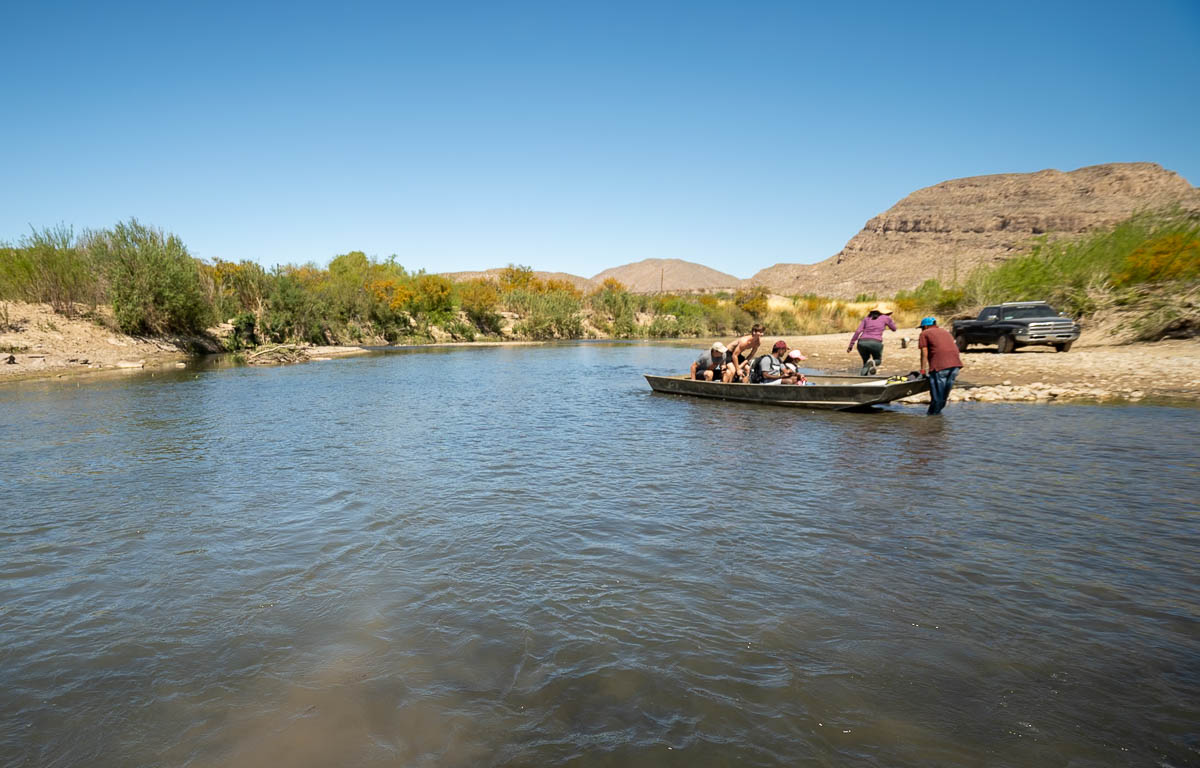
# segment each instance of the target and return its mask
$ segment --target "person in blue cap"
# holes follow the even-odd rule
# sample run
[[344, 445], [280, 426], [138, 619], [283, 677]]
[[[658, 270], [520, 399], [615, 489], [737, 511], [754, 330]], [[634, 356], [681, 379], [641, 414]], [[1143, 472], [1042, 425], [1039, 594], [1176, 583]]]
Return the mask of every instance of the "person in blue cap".
[[939, 414], [945, 406], [949, 395], [962, 364], [955, 341], [952, 335], [938, 326], [935, 317], [925, 317], [920, 322], [921, 332], [918, 341], [920, 353], [920, 373], [928, 375], [930, 386], [930, 404], [927, 412], [930, 416]]

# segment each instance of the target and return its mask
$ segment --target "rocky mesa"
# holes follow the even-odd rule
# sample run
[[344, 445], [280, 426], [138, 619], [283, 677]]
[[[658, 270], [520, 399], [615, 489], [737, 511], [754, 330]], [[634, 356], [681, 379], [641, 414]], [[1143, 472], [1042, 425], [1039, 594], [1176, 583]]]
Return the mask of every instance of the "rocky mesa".
[[870, 219], [839, 253], [817, 264], [777, 264], [753, 275], [745, 284], [763, 285], [780, 294], [812, 293], [846, 299], [864, 293], [884, 296], [913, 288], [929, 278], [951, 281], [963, 278], [976, 265], [997, 263], [1027, 250], [1035, 236], [1071, 236], [1110, 226], [1139, 211], [1159, 209], [1177, 205], [1200, 211], [1200, 191], [1179, 175], [1154, 163], [1114, 163], [1081, 168], [1070, 172], [1053, 170], [959, 178], [915, 191], [887, 211]]

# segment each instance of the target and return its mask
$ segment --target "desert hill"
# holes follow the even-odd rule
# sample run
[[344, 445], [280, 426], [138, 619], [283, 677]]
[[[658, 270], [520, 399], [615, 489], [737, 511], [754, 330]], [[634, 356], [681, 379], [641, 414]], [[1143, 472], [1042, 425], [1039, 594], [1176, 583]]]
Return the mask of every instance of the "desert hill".
[[667, 292], [684, 292], [704, 290], [736, 288], [742, 281], [736, 277], [702, 265], [678, 259], [663, 259], [652, 258], [604, 270], [591, 279], [598, 284], [612, 277], [624, 285], [632, 292], [638, 293]]
[[1045, 170], [1034, 173], [990, 175], [949, 180], [914, 192], [885, 212], [869, 220], [838, 254], [814, 265], [777, 264], [757, 273], [744, 284], [766, 286], [778, 294], [814, 293], [845, 299], [867, 292], [883, 296], [909, 289], [932, 277], [945, 281], [964, 278], [973, 266], [998, 262], [1024, 251], [1033, 237], [1075, 235], [1115, 224], [1138, 211], [1163, 208], [1177, 203], [1200, 211], [1200, 192], [1177, 174], [1152, 163], [1115, 163], [1081, 168], [1070, 172]]
[[[534, 271], [532, 276], [541, 280], [556, 280], [569, 283], [586, 294], [599, 288], [599, 283], [577, 275], [560, 272]], [[476, 279], [482, 279], [497, 280], [503, 269], [499, 267], [482, 271], [470, 271], [439, 273], [445, 277], [458, 282]]]

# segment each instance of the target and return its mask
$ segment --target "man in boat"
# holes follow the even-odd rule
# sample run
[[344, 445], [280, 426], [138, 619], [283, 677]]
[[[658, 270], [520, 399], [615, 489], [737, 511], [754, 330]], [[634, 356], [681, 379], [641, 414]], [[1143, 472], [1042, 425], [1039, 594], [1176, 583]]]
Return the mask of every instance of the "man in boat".
[[693, 380], [712, 381], [722, 381], [724, 369], [728, 367], [727, 358], [727, 350], [724, 344], [718, 341], [713, 344], [710, 350], [704, 353], [691, 365], [690, 376]]
[[930, 404], [927, 412], [930, 416], [939, 414], [945, 406], [949, 395], [962, 364], [955, 340], [951, 334], [937, 326], [936, 317], [925, 317], [920, 322], [921, 332], [918, 341], [920, 353], [920, 372], [928, 375], [930, 386]]
[[731, 342], [726, 359], [726, 367], [723, 380], [727, 383], [737, 380], [742, 381], [749, 381], [749, 365], [758, 349], [765, 329], [761, 323], [752, 325], [751, 333], [741, 337]]
[[784, 368], [783, 362], [789, 348], [784, 340], [778, 340], [773, 346], [771, 354], [762, 356], [754, 362], [755, 370], [751, 376], [751, 381], [755, 383], [768, 384], [795, 384], [798, 377]]

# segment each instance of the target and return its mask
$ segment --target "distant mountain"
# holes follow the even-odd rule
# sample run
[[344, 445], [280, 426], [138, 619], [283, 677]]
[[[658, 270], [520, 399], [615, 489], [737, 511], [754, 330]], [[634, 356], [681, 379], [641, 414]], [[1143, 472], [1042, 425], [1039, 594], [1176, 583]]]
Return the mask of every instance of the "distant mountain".
[[653, 258], [608, 269], [594, 276], [591, 280], [598, 284], [609, 278], [615, 278], [634, 293], [649, 293], [661, 291], [678, 292], [719, 289], [732, 289], [738, 287], [742, 281], [736, 277], [702, 265], [678, 259], [658, 259]]
[[[885, 296], [913, 288], [933, 277], [945, 282], [964, 279], [975, 265], [996, 263], [1026, 252], [1035, 236], [1070, 237], [1110, 226], [1139, 211], [1160, 209], [1177, 204], [1200, 213], [1200, 191], [1177, 174], [1153, 163], [1112, 163], [1065, 172], [1054, 170], [952, 179], [914, 192], [871, 220], [836, 255], [816, 264], [781, 263], [764, 269], [745, 281], [702, 265], [677, 259], [651, 259], [607, 269], [590, 279], [565, 273], [534, 272], [538, 278], [564, 280], [589, 293], [607, 278], [614, 278], [636, 293], [718, 290], [763, 285], [774, 293], [788, 295], [808, 293], [847, 299], [864, 293]], [[445, 273], [453, 279], [497, 278], [500, 268], [478, 272]]]
[[1072, 236], [1112, 225], [1141, 210], [1153, 210], [1177, 204], [1200, 211], [1200, 192], [1177, 174], [1152, 163], [1116, 163], [1087, 167], [1069, 172], [1045, 170], [1034, 173], [992, 175], [955, 179], [913, 192], [887, 211], [869, 220], [838, 254], [814, 265], [776, 264], [747, 279], [746, 285], [765, 285], [774, 292], [785, 294], [815, 293], [832, 297], [851, 298], [864, 292], [882, 296], [913, 288], [931, 277], [946, 282], [963, 278], [978, 264], [994, 264], [1027, 251], [1031, 238], [1044, 234], [1053, 237]]
[[[556, 280], [568, 282], [586, 294], [599, 288], [599, 283], [580, 276], [561, 272], [533, 271], [534, 277], [541, 280]], [[495, 268], [483, 271], [472, 271], [439, 273], [443, 276], [455, 281], [463, 281], [484, 278], [482, 279], [498, 280], [498, 276], [503, 272], [503, 268]]]

